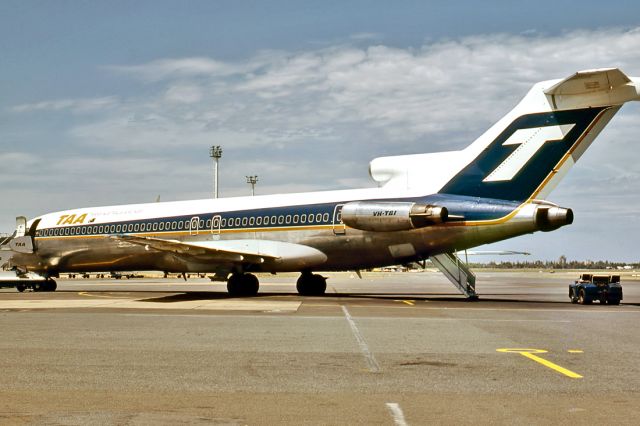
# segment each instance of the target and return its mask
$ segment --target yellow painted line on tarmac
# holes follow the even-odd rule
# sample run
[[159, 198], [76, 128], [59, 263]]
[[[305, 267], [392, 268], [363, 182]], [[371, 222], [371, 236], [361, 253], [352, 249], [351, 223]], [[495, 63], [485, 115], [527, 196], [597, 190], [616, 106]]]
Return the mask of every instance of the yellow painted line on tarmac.
[[547, 353], [548, 351], [539, 349], [521, 348], [503, 348], [495, 350], [498, 352], [507, 353], [517, 353], [542, 365], [558, 372], [562, 374], [571, 378], [577, 379], [584, 378], [579, 374], [574, 372], [547, 360], [534, 354], [538, 354]]
[[109, 296], [105, 295], [91, 294], [87, 292], [78, 292], [77, 294], [82, 296], [89, 297], [105, 298], [114, 299], [121, 299], [121, 297]]
[[571, 349], [567, 351], [569, 352], [567, 353], [578, 354], [584, 353], [584, 351], [583, 350]]
[[403, 303], [410, 306], [415, 306], [415, 300], [409, 300], [399, 299], [395, 299], [394, 302], [398, 302]]

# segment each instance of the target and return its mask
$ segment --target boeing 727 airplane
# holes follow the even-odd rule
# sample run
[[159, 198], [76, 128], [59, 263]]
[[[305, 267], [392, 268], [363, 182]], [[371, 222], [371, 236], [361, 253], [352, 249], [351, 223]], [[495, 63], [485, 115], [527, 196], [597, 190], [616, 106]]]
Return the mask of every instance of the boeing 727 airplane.
[[377, 188], [85, 208], [50, 213], [28, 221], [20, 216], [15, 234], [5, 242], [0, 253], [1, 263], [21, 274], [33, 271], [48, 280], [35, 289], [53, 291], [57, 286], [53, 279], [63, 272], [142, 270], [215, 273], [214, 278], [226, 281], [230, 296], [254, 296], [260, 287], [254, 272], [302, 272], [296, 286], [301, 295], [323, 295], [327, 282], [317, 271], [357, 270], [430, 259], [466, 297], [476, 297], [475, 277], [455, 252], [537, 231], [551, 231], [572, 223], [574, 213], [545, 199], [626, 101], [640, 100], [640, 78], [629, 78], [617, 68], [581, 71], [565, 79], [537, 83], [514, 109], [463, 150], [457, 151], [375, 158], [370, 164], [370, 176], [379, 184]]

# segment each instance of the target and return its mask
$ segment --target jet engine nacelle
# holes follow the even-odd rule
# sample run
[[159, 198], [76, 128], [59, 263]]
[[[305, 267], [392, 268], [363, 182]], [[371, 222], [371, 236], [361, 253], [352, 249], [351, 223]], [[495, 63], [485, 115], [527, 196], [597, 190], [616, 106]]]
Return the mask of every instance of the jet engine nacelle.
[[342, 222], [349, 227], [360, 230], [381, 232], [409, 230], [442, 223], [448, 219], [448, 212], [445, 207], [407, 202], [371, 202], [361, 201], [348, 203], [343, 206], [341, 214]]
[[535, 216], [535, 222], [537, 226], [541, 231], [545, 232], [554, 230], [566, 225], [572, 224], [574, 219], [574, 215], [572, 210], [568, 208], [541, 206], [536, 209]]

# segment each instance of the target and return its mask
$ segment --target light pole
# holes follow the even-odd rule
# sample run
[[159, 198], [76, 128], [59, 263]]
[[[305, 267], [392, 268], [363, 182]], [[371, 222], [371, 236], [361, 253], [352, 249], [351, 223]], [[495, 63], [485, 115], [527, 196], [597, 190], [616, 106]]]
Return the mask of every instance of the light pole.
[[252, 175], [254, 176], [246, 176], [246, 179], [247, 183], [251, 185], [251, 195], [254, 196], [255, 194], [255, 186], [258, 181], [258, 176], [256, 175]]
[[213, 159], [214, 172], [213, 181], [214, 190], [213, 195], [214, 198], [218, 198], [219, 194], [218, 187], [218, 176], [219, 176], [218, 172], [219, 160], [222, 155], [222, 150], [220, 146], [211, 146], [209, 153], [211, 158]]

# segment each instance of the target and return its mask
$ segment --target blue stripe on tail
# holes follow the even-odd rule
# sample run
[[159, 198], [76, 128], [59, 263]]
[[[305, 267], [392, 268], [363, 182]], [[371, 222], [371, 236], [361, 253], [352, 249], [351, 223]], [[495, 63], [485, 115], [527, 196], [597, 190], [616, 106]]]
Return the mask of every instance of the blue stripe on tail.
[[[599, 107], [523, 115], [515, 120], [474, 160], [443, 187], [439, 193], [519, 201], [523, 201], [529, 198], [565, 155], [605, 108]], [[519, 129], [525, 129], [559, 125], [575, 124], [562, 140], [546, 143], [532, 156], [521, 170], [510, 180], [505, 181], [483, 182], [486, 177], [499, 166], [517, 149], [519, 145], [511, 145], [503, 146], [504, 142]]]

